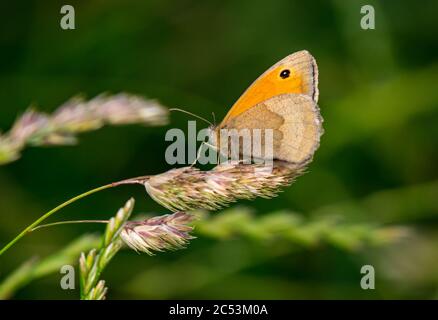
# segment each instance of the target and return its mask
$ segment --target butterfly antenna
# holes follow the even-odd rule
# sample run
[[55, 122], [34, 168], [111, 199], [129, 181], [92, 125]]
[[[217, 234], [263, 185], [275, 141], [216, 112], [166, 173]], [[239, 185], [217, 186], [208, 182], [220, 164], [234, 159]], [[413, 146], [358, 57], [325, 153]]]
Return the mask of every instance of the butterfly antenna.
[[185, 113], [192, 116], [204, 121], [205, 122], [212, 126], [213, 126], [213, 123], [212, 123], [204, 118], [200, 116], [185, 110], [177, 108], [170, 108], [169, 111], [178, 111], [184, 113]]

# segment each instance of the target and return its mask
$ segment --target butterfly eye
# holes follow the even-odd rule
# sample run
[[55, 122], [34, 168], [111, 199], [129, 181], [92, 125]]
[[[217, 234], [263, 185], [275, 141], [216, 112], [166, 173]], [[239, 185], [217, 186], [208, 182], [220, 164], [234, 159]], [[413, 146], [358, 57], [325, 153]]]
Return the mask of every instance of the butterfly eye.
[[285, 79], [289, 77], [290, 75], [290, 71], [289, 69], [285, 69], [281, 71], [280, 76], [283, 79]]

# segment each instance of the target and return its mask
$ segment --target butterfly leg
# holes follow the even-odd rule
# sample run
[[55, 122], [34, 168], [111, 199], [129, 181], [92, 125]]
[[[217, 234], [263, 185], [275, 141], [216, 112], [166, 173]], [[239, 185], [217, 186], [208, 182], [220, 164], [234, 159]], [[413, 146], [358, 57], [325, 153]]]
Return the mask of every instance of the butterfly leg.
[[[218, 149], [217, 147], [204, 141], [203, 141], [198, 149], [196, 159], [194, 161], [190, 166], [191, 167], [193, 167], [198, 161], [201, 155], [201, 152], [204, 144], [216, 150]], [[219, 159], [220, 158], [216, 158], [217, 162], [216, 164], [218, 164]], [[218, 157], [219, 157], [219, 153], [218, 152]]]

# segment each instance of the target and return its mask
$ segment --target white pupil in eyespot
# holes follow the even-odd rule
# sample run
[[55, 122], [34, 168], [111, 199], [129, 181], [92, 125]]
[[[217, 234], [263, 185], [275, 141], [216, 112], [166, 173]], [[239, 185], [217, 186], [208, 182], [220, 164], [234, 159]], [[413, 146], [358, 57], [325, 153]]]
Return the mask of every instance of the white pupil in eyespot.
[[280, 77], [283, 79], [288, 78], [290, 75], [290, 70], [286, 69], [284, 70], [282, 70], [280, 74]]

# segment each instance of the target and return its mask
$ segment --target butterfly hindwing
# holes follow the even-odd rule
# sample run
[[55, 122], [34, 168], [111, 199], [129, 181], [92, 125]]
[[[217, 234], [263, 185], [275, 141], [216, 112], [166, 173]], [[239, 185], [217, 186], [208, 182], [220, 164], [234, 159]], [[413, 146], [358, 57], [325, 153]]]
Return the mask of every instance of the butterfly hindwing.
[[[304, 163], [312, 159], [314, 152], [318, 148], [321, 135], [323, 131], [322, 126], [322, 119], [317, 104], [309, 96], [301, 94], [282, 94], [273, 97], [256, 105], [240, 114], [230, 119], [223, 128], [227, 130], [235, 129], [239, 132], [243, 129], [248, 129], [252, 132], [256, 129], [261, 129], [262, 133], [261, 146], [262, 150], [265, 148], [264, 143], [264, 133], [266, 129], [271, 129], [273, 134], [273, 151], [274, 159], [282, 160], [298, 164]], [[251, 155], [252, 150], [246, 150], [244, 149], [240, 152], [244, 155]]]

